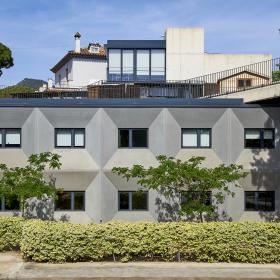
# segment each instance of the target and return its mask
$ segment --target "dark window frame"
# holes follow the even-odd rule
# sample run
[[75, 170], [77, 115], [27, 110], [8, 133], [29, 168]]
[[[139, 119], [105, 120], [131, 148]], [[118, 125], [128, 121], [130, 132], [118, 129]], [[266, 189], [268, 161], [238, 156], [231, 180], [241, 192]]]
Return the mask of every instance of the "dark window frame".
[[[244, 128], [244, 149], [274, 149], [275, 147], [275, 128]], [[246, 132], [250, 130], [259, 130], [260, 134], [260, 146], [258, 147], [250, 147], [246, 145]], [[273, 140], [273, 144], [272, 147], [265, 147], [264, 142], [264, 132], [265, 130], [269, 130], [272, 131], [273, 137], [272, 142]]]
[[[125, 211], [134, 212], [145, 211], [149, 211], [149, 191], [133, 191], [119, 190], [118, 193], [118, 211], [122, 211], [121, 212]], [[141, 192], [145, 193], [147, 198], [146, 205], [146, 209], [133, 209], [132, 204], [133, 206], [133, 199], [132, 201], [133, 193], [138, 193], [136, 192]], [[128, 193], [128, 205], [129, 205], [128, 209], [120, 209], [120, 197], [121, 193]]]
[[20, 210], [20, 204], [18, 208], [19, 209], [6, 209], [5, 201], [5, 197], [0, 197], [0, 212], [19, 212]]
[[[184, 149], [211, 149], [212, 147], [212, 128], [181, 128], [181, 148]], [[184, 131], [188, 131], [189, 130], [196, 130], [197, 136], [197, 146], [184, 146], [183, 143], [183, 137]], [[208, 130], [210, 132], [209, 135], [209, 146], [201, 146], [201, 134], [203, 130]]]
[[[2, 144], [0, 146], [0, 150], [1, 148], [6, 149], [17, 149], [22, 147], [22, 133], [21, 128], [0, 128], [0, 132], [2, 139]], [[6, 144], [6, 136], [7, 132], [11, 131], [13, 130], [17, 130], [19, 131], [20, 139], [20, 144], [17, 146], [11, 146]]]
[[[275, 191], [244, 191], [244, 211], [253, 212], [271, 212], [275, 211]], [[271, 193], [272, 195], [272, 210], [261, 210], [259, 209], [258, 204], [259, 204], [257, 198], [258, 200], [259, 193]], [[254, 198], [256, 206], [256, 209], [247, 209], [246, 206], [246, 194], [248, 194], [249, 193], [255, 193], [255, 197]]]
[[58, 81], [60, 87], [61, 85], [61, 74], [58, 74]]
[[[130, 82], [134, 81], [141, 82], [146, 82], [150, 81], [155, 82], [162, 82], [166, 80], [166, 48], [140, 48], [142, 47], [136, 48], [132, 48], [126, 47], [128, 48], [109, 48], [108, 50], [107, 63], [107, 80], [109, 81]], [[151, 75], [151, 56], [152, 50], [163, 50], [165, 55], [164, 56], [164, 75], [161, 76], [161, 79], [153, 79], [153, 75]], [[147, 75], [148, 79], [146, 80], [139, 79], [137, 73], [137, 50], [148, 50], [149, 52], [149, 75]], [[120, 73], [119, 75], [120, 79], [111, 79], [110, 76], [109, 61], [110, 57], [109, 52], [110, 54], [110, 50], [120, 50]], [[123, 51], [125, 50], [129, 50], [133, 51], [133, 75], [132, 73], [133, 78], [130, 80], [124, 79], [125, 73], [123, 73]]]
[[[86, 145], [86, 132], [85, 128], [55, 128], [55, 132], [54, 134], [55, 140], [54, 138], [55, 148], [60, 149], [84, 149]], [[57, 135], [59, 131], [70, 131], [71, 135], [71, 146], [58, 146], [57, 143]], [[82, 146], [76, 146], [75, 143], [75, 132], [77, 131], [83, 131], [84, 139], [84, 145]]]
[[[69, 193], [70, 195], [70, 205], [71, 205], [70, 209], [57, 209], [57, 200], [54, 201], [54, 210], [58, 212], [69, 211], [74, 212], [78, 212], [85, 211], [86, 205], [85, 206], [86, 202], [85, 195], [86, 195], [85, 191], [63, 191], [59, 193]], [[83, 193], [83, 208], [81, 209], [75, 209], [75, 193]]]
[[[238, 78], [237, 81], [237, 87], [238, 89], [242, 89], [252, 87], [252, 80], [254, 79], [250, 78]], [[241, 86], [239, 85], [240, 81], [243, 81], [243, 85]], [[250, 85], [247, 85], [247, 81], [251, 82], [250, 83]], [[245, 86], [244, 84], [245, 82]]]
[[[145, 149], [149, 148], [149, 128], [119, 128], [118, 131], [118, 148], [121, 149]], [[146, 132], [146, 139], [147, 145], [143, 147], [136, 147], [132, 146], [133, 140], [132, 135], [134, 130], [145, 130]], [[129, 132], [129, 136], [128, 143], [129, 141], [128, 147], [123, 147], [121, 146], [120, 131], [122, 130], [128, 130]]]
[[67, 67], [65, 71], [66, 71], [66, 81], [68, 84], [69, 80], [69, 71]]

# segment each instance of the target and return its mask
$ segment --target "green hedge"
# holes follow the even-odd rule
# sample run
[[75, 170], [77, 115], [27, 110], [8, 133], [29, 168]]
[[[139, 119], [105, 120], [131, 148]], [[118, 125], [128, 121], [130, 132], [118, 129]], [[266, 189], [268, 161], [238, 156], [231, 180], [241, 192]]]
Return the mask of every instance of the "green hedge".
[[21, 246], [21, 250], [25, 259], [41, 262], [93, 261], [112, 260], [122, 261], [135, 260], [156, 260], [173, 261], [179, 258], [183, 261], [222, 262], [240, 262], [265, 263], [280, 262], [280, 223], [243, 223], [231, 222], [195, 223], [176, 222], [164, 223], [148, 223], [144, 222], [130, 223], [110, 223], [99, 225], [77, 225], [66, 223], [56, 222], [31, 221], [24, 224]]
[[22, 228], [24, 223], [24, 219], [16, 217], [0, 217], [0, 252], [5, 251], [19, 249], [19, 246], [22, 234]]

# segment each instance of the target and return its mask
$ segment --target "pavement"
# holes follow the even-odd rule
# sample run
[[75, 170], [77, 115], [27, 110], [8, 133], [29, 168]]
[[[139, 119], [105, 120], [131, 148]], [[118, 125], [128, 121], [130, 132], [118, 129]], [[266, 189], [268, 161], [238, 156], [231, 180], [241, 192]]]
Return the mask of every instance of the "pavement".
[[198, 280], [207, 279], [215, 280], [230, 279], [248, 279], [280, 279], [280, 264], [250, 264], [228, 263], [214, 263], [216, 264], [182, 262], [178, 263], [156, 262], [141, 262], [119, 263], [110, 262], [86, 263], [88, 262], [80, 263], [54, 264], [43, 263], [23, 262], [19, 254], [11, 253], [2, 253], [0, 256], [0, 279], [24, 279], [37, 280], [48, 279], [57, 280], [61, 279], [74, 280], [84, 280], [88, 279], [99, 280], [118, 280], [122, 279], [131, 280], [151, 280], [168, 279], [173, 280], [194, 279]]

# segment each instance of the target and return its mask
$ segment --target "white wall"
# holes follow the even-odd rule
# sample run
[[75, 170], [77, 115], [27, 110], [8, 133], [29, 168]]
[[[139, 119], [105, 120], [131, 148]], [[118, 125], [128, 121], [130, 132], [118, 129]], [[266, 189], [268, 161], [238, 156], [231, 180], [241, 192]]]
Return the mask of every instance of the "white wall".
[[[107, 67], [107, 60], [98, 60], [77, 58], [73, 58], [64, 65], [59, 71], [55, 73], [55, 86], [60, 88], [59, 81], [59, 73], [61, 76], [61, 87], [74, 87], [72, 88], [86, 86], [94, 81], [105, 80], [107, 79], [106, 69]], [[69, 78], [67, 84], [66, 75], [66, 71], [67, 67], [69, 72], [68, 76]]]
[[182, 80], [230, 69], [249, 64], [272, 59], [272, 56], [268, 54], [214, 54], [204, 53], [204, 30], [201, 28], [168, 28], [166, 31], [166, 80]]
[[107, 78], [107, 71], [106, 73], [107, 65], [107, 61], [105, 60], [93, 60], [78, 58], [74, 58], [73, 61], [73, 76], [74, 78], [73, 85], [78, 86], [85, 86], [93, 82], [95, 82], [101, 80], [106, 80]]
[[59, 73], [61, 76], [61, 85], [62, 87], [66, 87], [67, 86], [66, 71], [67, 67], [68, 69], [68, 73], [69, 87], [73, 79], [73, 77], [72, 60], [70, 60], [59, 69], [60, 70], [55, 73], [55, 86], [57, 87], [61, 86], [59, 84]]

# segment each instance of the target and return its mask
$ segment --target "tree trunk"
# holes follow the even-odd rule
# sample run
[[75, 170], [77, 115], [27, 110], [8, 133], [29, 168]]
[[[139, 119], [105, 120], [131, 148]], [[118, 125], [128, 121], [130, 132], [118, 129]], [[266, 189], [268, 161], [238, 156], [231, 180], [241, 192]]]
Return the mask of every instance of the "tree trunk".
[[24, 200], [21, 200], [21, 212], [23, 218], [24, 216]]
[[199, 214], [201, 223], [203, 223], [203, 213], [201, 211]]

